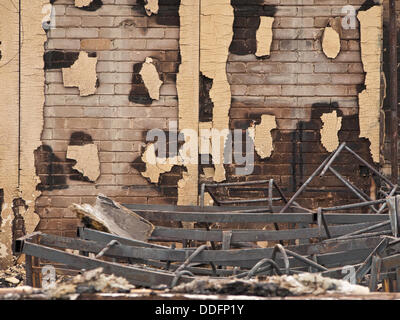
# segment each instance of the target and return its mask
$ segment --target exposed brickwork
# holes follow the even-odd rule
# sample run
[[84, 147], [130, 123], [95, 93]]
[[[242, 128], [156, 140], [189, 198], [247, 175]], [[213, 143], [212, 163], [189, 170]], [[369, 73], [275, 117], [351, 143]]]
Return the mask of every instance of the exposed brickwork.
[[[58, 0], [54, 2], [57, 28], [48, 32], [47, 52], [62, 51], [68, 56], [83, 50], [96, 53], [98, 60], [97, 69], [98, 87], [95, 95], [80, 98], [78, 88], [65, 88], [62, 83], [61, 65], [57, 59], [46, 71], [46, 87], [45, 122], [42, 136], [43, 150], [37, 158], [39, 175], [44, 186], [42, 195], [36, 204], [41, 218], [39, 229], [59, 234], [73, 235], [76, 221], [67, 207], [72, 203], [91, 203], [99, 192], [126, 203], [168, 203], [176, 200], [176, 190], [166, 191], [149, 184], [132, 162], [139, 159], [147, 131], [154, 128], [168, 130], [168, 121], [177, 120], [176, 74], [180, 63], [178, 0], [160, 0], [160, 15], [147, 17], [140, 0], [102, 0], [103, 5], [94, 12], [75, 8], [72, 0]], [[339, 136], [340, 142], [346, 141], [367, 160], [372, 160], [368, 151], [369, 141], [358, 138], [358, 93], [364, 82], [364, 74], [360, 54], [358, 23], [355, 30], [343, 30], [340, 55], [333, 61], [326, 58], [321, 48], [321, 35], [330, 18], [339, 16], [343, 6], [350, 4], [357, 8], [365, 1], [357, 0], [291, 0], [231, 1], [237, 10], [235, 17], [236, 30], [227, 65], [227, 72], [232, 94], [230, 117], [231, 128], [247, 128], [253, 120], [259, 122], [262, 114], [276, 115], [277, 129], [272, 131], [274, 150], [271, 157], [261, 161], [256, 154], [255, 174], [245, 177], [234, 177], [233, 167], [227, 166], [228, 180], [245, 179], [274, 178], [290, 195], [328, 154], [320, 142], [321, 113], [337, 110], [344, 120]], [[95, 184], [72, 179], [71, 162], [66, 160], [66, 152], [71, 136], [78, 131], [90, 136], [99, 149], [101, 175]], [[160, 100], [142, 102], [138, 99], [129, 99], [136, 65], [143, 63], [146, 57], [155, 58], [162, 82]], [[253, 53], [255, 25], [247, 26], [246, 21], [257, 23], [261, 4], [269, 8], [262, 15], [275, 16], [270, 58], [257, 59]], [[335, 203], [341, 203], [350, 197], [349, 192], [329, 174], [324, 181], [325, 191], [320, 193], [321, 184], [312, 184], [313, 190], [300, 200], [309, 207], [332, 201], [334, 197], [341, 198]], [[363, 168], [348, 162], [348, 157], [338, 158], [342, 173], [351, 176], [351, 180], [368, 193], [370, 178], [363, 175]], [[176, 169], [169, 175], [163, 175], [160, 179], [162, 185], [174, 185], [181, 173]], [[251, 28], [250, 55], [239, 50], [245, 46], [246, 27]], [[205, 110], [205, 117], [208, 121], [212, 110]], [[202, 98], [211, 109], [207, 94]]]

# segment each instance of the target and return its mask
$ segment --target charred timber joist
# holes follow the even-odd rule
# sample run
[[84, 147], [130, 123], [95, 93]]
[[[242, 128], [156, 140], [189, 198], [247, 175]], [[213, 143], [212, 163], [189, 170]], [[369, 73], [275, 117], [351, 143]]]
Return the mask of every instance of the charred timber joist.
[[[233, 204], [247, 204], [261, 202], [268, 202], [270, 211], [273, 212], [273, 201], [282, 201], [287, 204], [287, 200], [285, 196], [282, 191], [273, 179], [269, 180], [248, 181], [242, 182], [218, 183], [204, 183], [201, 185], [200, 202], [201, 207], [204, 207], [205, 192], [209, 193], [212, 199], [218, 206], [222, 205]], [[265, 198], [249, 198], [248, 196], [244, 196], [244, 199], [221, 199], [212, 191], [218, 188], [224, 188], [226, 192], [230, 188], [235, 190], [239, 190], [243, 192], [248, 191], [261, 191], [269, 197]], [[278, 197], [273, 197], [274, 190], [276, 191]]]
[[[271, 241], [290, 240], [316, 238], [322, 237], [326, 239], [327, 235], [318, 228], [302, 228], [300, 229], [295, 229], [274, 231], [264, 230], [232, 230], [231, 243], [240, 242]], [[159, 227], [156, 227], [149, 240], [156, 241], [178, 241], [185, 240], [208, 241], [214, 241], [221, 242], [223, 239], [223, 231], [217, 230], [211, 230], [209, 231], [197, 229], [186, 229]], [[360, 223], [341, 226], [334, 226], [330, 227], [331, 236], [340, 236], [373, 225], [373, 223]], [[383, 226], [380, 231], [382, 231], [390, 233], [390, 226]]]
[[[124, 277], [133, 284], [148, 287], [157, 286], [161, 284], [170, 285], [176, 276], [172, 273], [149, 268], [143, 269], [123, 264], [115, 263], [73, 254], [50, 247], [39, 244], [41, 235], [42, 233], [38, 232], [16, 240], [17, 253], [25, 254], [28, 260], [31, 256], [41, 259], [45, 259], [54, 262], [64, 264], [72, 268], [89, 270], [94, 268], [103, 267], [105, 273]], [[182, 282], [190, 282], [194, 278], [183, 275], [178, 279]]]
[[[274, 272], [290, 274], [307, 271], [314, 267], [314, 272], [334, 272], [327, 269], [350, 264], [359, 265], [363, 275], [371, 268], [372, 264], [368, 264], [369, 269], [362, 266], [367, 264], [371, 256], [375, 253], [383, 254], [389, 246], [388, 237], [383, 241], [379, 237], [363, 239], [284, 247], [277, 245], [273, 248], [248, 249], [240, 250], [198, 250], [201, 248], [181, 249], [172, 249], [167, 247], [149, 248], [133, 245], [131, 240], [92, 230], [80, 229], [80, 235], [91, 240], [77, 239], [44, 234], [38, 232], [16, 240], [16, 247], [19, 253], [25, 253], [27, 261], [33, 257], [63, 264], [76, 269], [87, 269], [99, 267], [103, 267], [105, 273], [112, 273], [127, 278], [131, 283], [142, 286], [150, 287], [162, 284], [172, 286], [180, 281], [186, 282], [194, 279], [192, 276], [186, 276], [179, 271], [197, 275], [230, 276], [241, 277]], [[69, 249], [95, 253], [104, 252], [104, 257], [119, 258], [127, 258], [130, 263], [146, 264], [144, 269], [139, 266], [107, 262], [96, 258], [94, 259], [67, 253], [59, 249]], [[240, 269], [229, 270], [211, 269], [204, 268], [204, 264], [211, 264], [226, 266], [232, 266]], [[399, 241], [390, 242], [391, 254], [399, 252]], [[107, 243], [111, 239], [119, 244], [107, 248]], [[31, 264], [27, 263], [27, 275], [33, 274]], [[397, 266], [396, 256], [393, 256], [391, 265]], [[166, 269], [171, 271], [149, 268], [149, 266]], [[269, 266], [260, 267], [268, 261]], [[272, 264], [279, 269], [273, 271]], [[123, 242], [131, 244], [126, 246]], [[133, 243], [141, 245], [141, 242]], [[235, 275], [235, 271], [241, 270]], [[337, 275], [338, 279], [343, 276]]]
[[[164, 210], [166, 211], [143, 210], [137, 209], [136, 210], [135, 205], [124, 205], [144, 218], [151, 221], [183, 221], [187, 222], [228, 223], [297, 223], [306, 223], [310, 224], [317, 223], [317, 214], [305, 213], [286, 213], [276, 214], [267, 212], [253, 213], [207, 212], [180, 212]], [[379, 215], [375, 214], [366, 214], [332, 213], [326, 213], [325, 216], [328, 223], [333, 224], [349, 224], [371, 222], [388, 221], [390, 217], [386, 214]]]
[[[382, 240], [378, 237], [373, 238], [350, 240], [316, 244], [293, 246], [287, 247], [284, 249], [306, 257], [314, 255], [316, 260], [325, 267], [330, 267], [342, 263], [348, 263], [356, 261], [360, 262], [364, 260], [368, 255], [378, 244]], [[272, 256], [275, 248], [258, 248], [256, 249], [222, 250], [210, 250], [202, 251], [191, 261], [195, 263], [208, 264], [211, 260], [216, 264], [250, 268], [263, 258]], [[109, 250], [106, 255], [112, 257], [125, 257], [146, 260], [150, 264], [150, 260], [184, 262], [190, 252], [194, 252], [196, 248], [177, 249], [165, 248], [150, 249], [121, 245]], [[106, 236], [100, 244], [92, 242], [95, 238], [98, 243], [105, 235], [96, 231], [85, 229], [82, 233], [86, 238], [91, 240], [85, 242], [47, 235], [43, 236], [40, 244], [55, 246], [63, 248], [80, 249], [85, 248], [87, 251], [96, 253], [101, 250], [105, 243], [112, 238]], [[304, 266], [304, 264], [292, 262], [290, 265], [294, 267]], [[277, 262], [282, 265], [281, 257]]]

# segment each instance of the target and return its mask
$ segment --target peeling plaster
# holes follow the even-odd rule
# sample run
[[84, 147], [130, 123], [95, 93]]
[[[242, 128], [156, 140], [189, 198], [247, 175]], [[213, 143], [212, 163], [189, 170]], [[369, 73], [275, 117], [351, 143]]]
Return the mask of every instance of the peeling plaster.
[[[21, 90], [19, 94], [19, 78], [18, 74], [19, 66], [18, 56], [19, 46], [19, 21], [18, 13], [13, 6], [7, 7], [7, 2], [0, 7], [0, 37], [2, 44], [2, 59], [0, 63], [0, 81], [2, 88], [0, 92], [0, 118], [4, 120], [0, 128], [0, 186], [4, 192], [4, 203], [1, 214], [0, 241], [0, 266], [4, 267], [12, 264], [12, 228], [14, 217], [12, 209], [12, 203], [15, 198], [23, 198], [28, 207], [21, 214], [27, 233], [33, 233], [40, 219], [34, 210], [35, 201], [41, 193], [35, 189], [40, 180], [36, 175], [34, 152], [41, 144], [40, 138], [43, 125], [44, 86], [44, 65], [43, 58], [46, 35], [42, 27], [43, 9], [49, 0], [21, 1], [21, 24], [23, 34], [21, 52], [20, 86]], [[21, 112], [15, 112], [18, 108]], [[20, 143], [21, 149], [17, 148]]]
[[82, 146], [73, 145], [69, 145], [67, 151], [67, 158], [70, 159], [76, 160], [77, 163], [72, 168], [82, 173], [82, 175], [86, 177], [91, 181], [95, 182], [100, 175], [100, 164], [97, 145], [95, 144], [87, 144]]
[[88, 52], [81, 51], [78, 58], [73, 65], [69, 68], [62, 68], [63, 81], [65, 87], [78, 87], [80, 92], [80, 96], [86, 96], [94, 94], [96, 90], [97, 75], [96, 73], [97, 57], [89, 57]]
[[144, 7], [148, 16], [151, 16], [153, 14], [158, 14], [159, 9], [159, 5], [158, 0], [145, 0], [146, 3]]
[[342, 117], [338, 117], [336, 110], [329, 113], [324, 113], [321, 118], [323, 125], [320, 131], [321, 137], [321, 142], [322, 144], [328, 152], [333, 152], [339, 146], [339, 142], [338, 133], [341, 128], [342, 122]]
[[75, 0], [75, 6], [80, 8], [83, 7], [89, 6], [93, 0]]
[[257, 57], [268, 56], [270, 55], [270, 50], [273, 37], [272, 26], [274, 21], [274, 17], [266, 17], [264, 16], [259, 18], [261, 19], [260, 24], [260, 25], [257, 31], [256, 37], [257, 41], [257, 48], [256, 55]]
[[153, 63], [153, 62], [152, 58], [148, 57], [147, 57], [141, 68], [140, 74], [147, 89], [149, 93], [150, 98], [155, 100], [159, 100], [160, 92], [160, 88], [163, 82], [160, 79], [156, 67]]
[[331, 27], [326, 27], [324, 30], [322, 44], [322, 48], [324, 53], [327, 57], [331, 59], [335, 59], [339, 53], [341, 48], [340, 43], [340, 37], [337, 31], [335, 30]]
[[[200, 50], [199, 45], [200, 33], [200, 8], [199, 1], [195, 0], [181, 0], [179, 9], [180, 25], [180, 36], [179, 40], [181, 57], [181, 62], [177, 76], [179, 131], [187, 129], [193, 129], [198, 135], [199, 117], [199, 99], [192, 99], [199, 96], [199, 58]], [[187, 171], [183, 173], [183, 178], [178, 183], [178, 205], [196, 205], [198, 202], [198, 164], [191, 164], [185, 164]], [[198, 141], [194, 141], [184, 134], [184, 144], [189, 144], [196, 143], [198, 146]], [[207, 7], [203, 3], [202, 7]]]
[[163, 173], [170, 172], [174, 165], [182, 165], [180, 158], [176, 156], [172, 158], [158, 158], [156, 155], [155, 144], [152, 143], [147, 145], [141, 159], [146, 165], [146, 171], [142, 172], [142, 176], [149, 179], [153, 183], [158, 183], [160, 175]]
[[212, 122], [200, 122], [199, 125], [199, 153], [203, 155], [207, 155], [212, 153], [211, 144], [211, 137], [210, 133], [212, 128]]
[[0, 259], [3, 258], [7, 258], [8, 254], [9, 254], [7, 246], [1, 243], [0, 244]]
[[232, 41], [233, 35], [233, 31], [234, 11], [232, 6], [230, 0], [203, 0], [201, 8], [200, 51], [200, 70], [204, 76], [213, 80], [209, 95], [213, 103], [212, 129], [216, 129], [220, 132], [226, 132], [220, 144], [219, 150], [215, 150], [212, 155], [215, 166], [215, 172], [214, 181], [220, 182], [226, 179], [225, 171], [223, 163], [225, 144], [227, 140], [229, 131], [229, 113], [231, 101], [231, 92], [229, 83], [227, 78], [226, 67], [227, 60], [229, 53], [229, 47]]
[[271, 115], [262, 115], [260, 124], [253, 127], [248, 128], [248, 132], [250, 137], [254, 140], [255, 149], [258, 155], [263, 159], [270, 157], [273, 150], [273, 142], [271, 132], [271, 130], [277, 128], [276, 120], [275, 116]]
[[374, 163], [379, 161], [380, 122], [379, 120], [381, 101], [381, 85], [380, 80], [382, 55], [383, 21], [383, 9], [382, 5], [377, 5], [372, 7], [366, 11], [360, 11], [357, 16], [358, 20], [360, 21], [361, 55], [365, 73], [365, 89], [359, 95], [359, 112], [360, 136], [369, 139], [370, 143], [370, 149]]

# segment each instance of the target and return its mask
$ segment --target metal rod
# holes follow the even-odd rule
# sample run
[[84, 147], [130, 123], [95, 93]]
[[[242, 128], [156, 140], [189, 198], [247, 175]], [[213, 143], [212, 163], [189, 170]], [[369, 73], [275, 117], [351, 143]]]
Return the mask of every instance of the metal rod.
[[115, 245], [119, 245], [119, 242], [116, 240], [112, 240], [106, 245], [107, 246], [103, 248], [95, 257], [97, 259], [101, 257]]
[[275, 260], [277, 251], [281, 251], [280, 252], [283, 258], [285, 267], [285, 273], [289, 275], [290, 274], [290, 270], [289, 261], [287, 254], [284, 248], [281, 244], [276, 244], [273, 251], [271, 259], [274, 260]]
[[389, 16], [390, 14], [389, 23], [389, 69], [390, 74], [389, 95], [391, 111], [391, 134], [391, 177], [393, 183], [397, 184], [398, 180], [398, 108], [398, 99], [397, 95], [398, 85], [397, 72], [398, 68], [397, 63], [397, 36], [396, 7], [395, 0], [389, 0]]
[[207, 249], [207, 245], [203, 245], [199, 247], [198, 247], [187, 259], [175, 272], [176, 274], [184, 270], [195, 257], [204, 250]]
[[273, 270], [274, 268], [279, 276], [281, 273], [279, 267], [276, 263], [276, 262], [270, 259], [266, 258], [258, 262], [247, 274], [245, 278], [248, 279], [249, 279], [255, 275], [260, 269], [261, 266], [267, 263], [269, 263]]
[[286, 252], [288, 256], [291, 256], [296, 259], [306, 264], [319, 270], [320, 271], [328, 271], [328, 269], [313, 261], [294, 252], [287, 249], [285, 249]]
[[329, 161], [325, 166], [321, 173], [320, 172], [320, 177], [323, 177], [334, 161], [346, 145], [346, 144], [344, 141], [337, 149], [332, 156]]
[[307, 186], [314, 178], [320, 171], [322, 169], [332, 156], [332, 154], [330, 154], [320, 165], [314, 172], [303, 184], [290, 199], [286, 204], [280, 211], [280, 213], [281, 213], [285, 212], [294, 201], [297, 197], [298, 195], [302, 193]]
[[368, 233], [364, 233], [359, 235], [347, 236], [339, 239], [337, 238], [329, 239], [323, 241], [340, 240], [348, 240], [364, 238], [369, 238], [373, 237], [380, 236], [388, 235], [392, 233], [390, 230], [385, 230], [387, 231], [383, 231]]
[[203, 184], [205, 183], [201, 184], [200, 202], [200, 206], [203, 208], [204, 207], [204, 203], [205, 189], [205, 184]]
[[[329, 170], [342, 182], [359, 198], [363, 201], [372, 201], [372, 199], [347, 180], [334, 169], [331, 167], [329, 167]], [[377, 212], [377, 210], [372, 206], [369, 207], [375, 212]]]
[[[382, 204], [377, 213], [378, 214], [380, 214], [386, 207], [387, 206], [387, 202], [386, 202]], [[398, 187], [396, 184], [391, 191], [389, 195], [386, 196], [389, 197], [390, 197], [394, 195]]]
[[336, 239], [346, 238], [350, 236], [357, 235], [364, 233], [368, 231], [371, 231], [387, 225], [390, 225], [391, 222], [390, 221], [387, 221], [383, 222], [373, 225], [369, 227], [364, 228], [348, 234], [339, 237]]
[[357, 159], [365, 165], [372, 171], [381, 178], [392, 187], [396, 186], [387, 178], [383, 175], [366, 161], [362, 158], [360, 156], [347, 146], [345, 146], [346, 150], [349, 152]]
[[325, 208], [321, 208], [323, 212], [324, 211], [336, 211], [349, 209], [353, 209], [355, 208], [368, 206], [376, 204], [385, 203], [386, 201], [386, 199], [380, 199], [378, 200], [368, 201], [360, 203], [346, 205], [331, 207]]

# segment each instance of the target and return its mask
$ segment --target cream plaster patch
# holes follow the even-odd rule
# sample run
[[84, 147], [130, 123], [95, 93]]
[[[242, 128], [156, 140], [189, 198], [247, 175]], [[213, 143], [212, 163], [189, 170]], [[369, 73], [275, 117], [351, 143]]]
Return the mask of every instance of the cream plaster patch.
[[74, 145], [68, 146], [67, 153], [67, 158], [70, 159], [76, 160], [76, 163], [73, 168], [81, 173], [91, 181], [96, 181], [100, 175], [100, 164], [97, 145], [95, 144], [88, 144], [81, 146]]
[[270, 50], [272, 42], [273, 36], [272, 26], [274, 21], [274, 17], [270, 17], [262, 16], [260, 18], [260, 25], [257, 31], [256, 37], [257, 41], [257, 47], [256, 56], [260, 57], [263, 56], [269, 56], [270, 54]]
[[339, 146], [339, 142], [338, 133], [341, 128], [342, 121], [342, 117], [338, 117], [336, 111], [332, 111], [331, 113], [324, 113], [321, 118], [323, 125], [320, 131], [321, 137], [321, 142], [325, 148], [329, 152], [333, 152]]
[[152, 58], [148, 57], [147, 57], [145, 61], [146, 62], [142, 64], [142, 70], [141, 68], [140, 74], [146, 87], [148, 90], [150, 98], [154, 99], [155, 100], [159, 100], [160, 92], [160, 88], [162, 84], [162, 82], [159, 77], [156, 67], [153, 63], [153, 62]]
[[381, 68], [382, 54], [383, 24], [383, 9], [382, 5], [372, 7], [366, 11], [362, 11], [358, 13], [357, 17], [360, 22], [361, 40], [361, 56], [365, 74], [365, 89], [359, 95], [359, 111], [360, 137], [368, 138], [371, 144], [370, 149], [374, 163], [379, 161], [380, 124], [381, 94]]
[[96, 90], [97, 75], [96, 73], [97, 57], [89, 57], [87, 52], [81, 51], [78, 58], [73, 65], [69, 68], [62, 68], [63, 81], [65, 87], [78, 87], [80, 92], [80, 96], [86, 96], [94, 94]]

